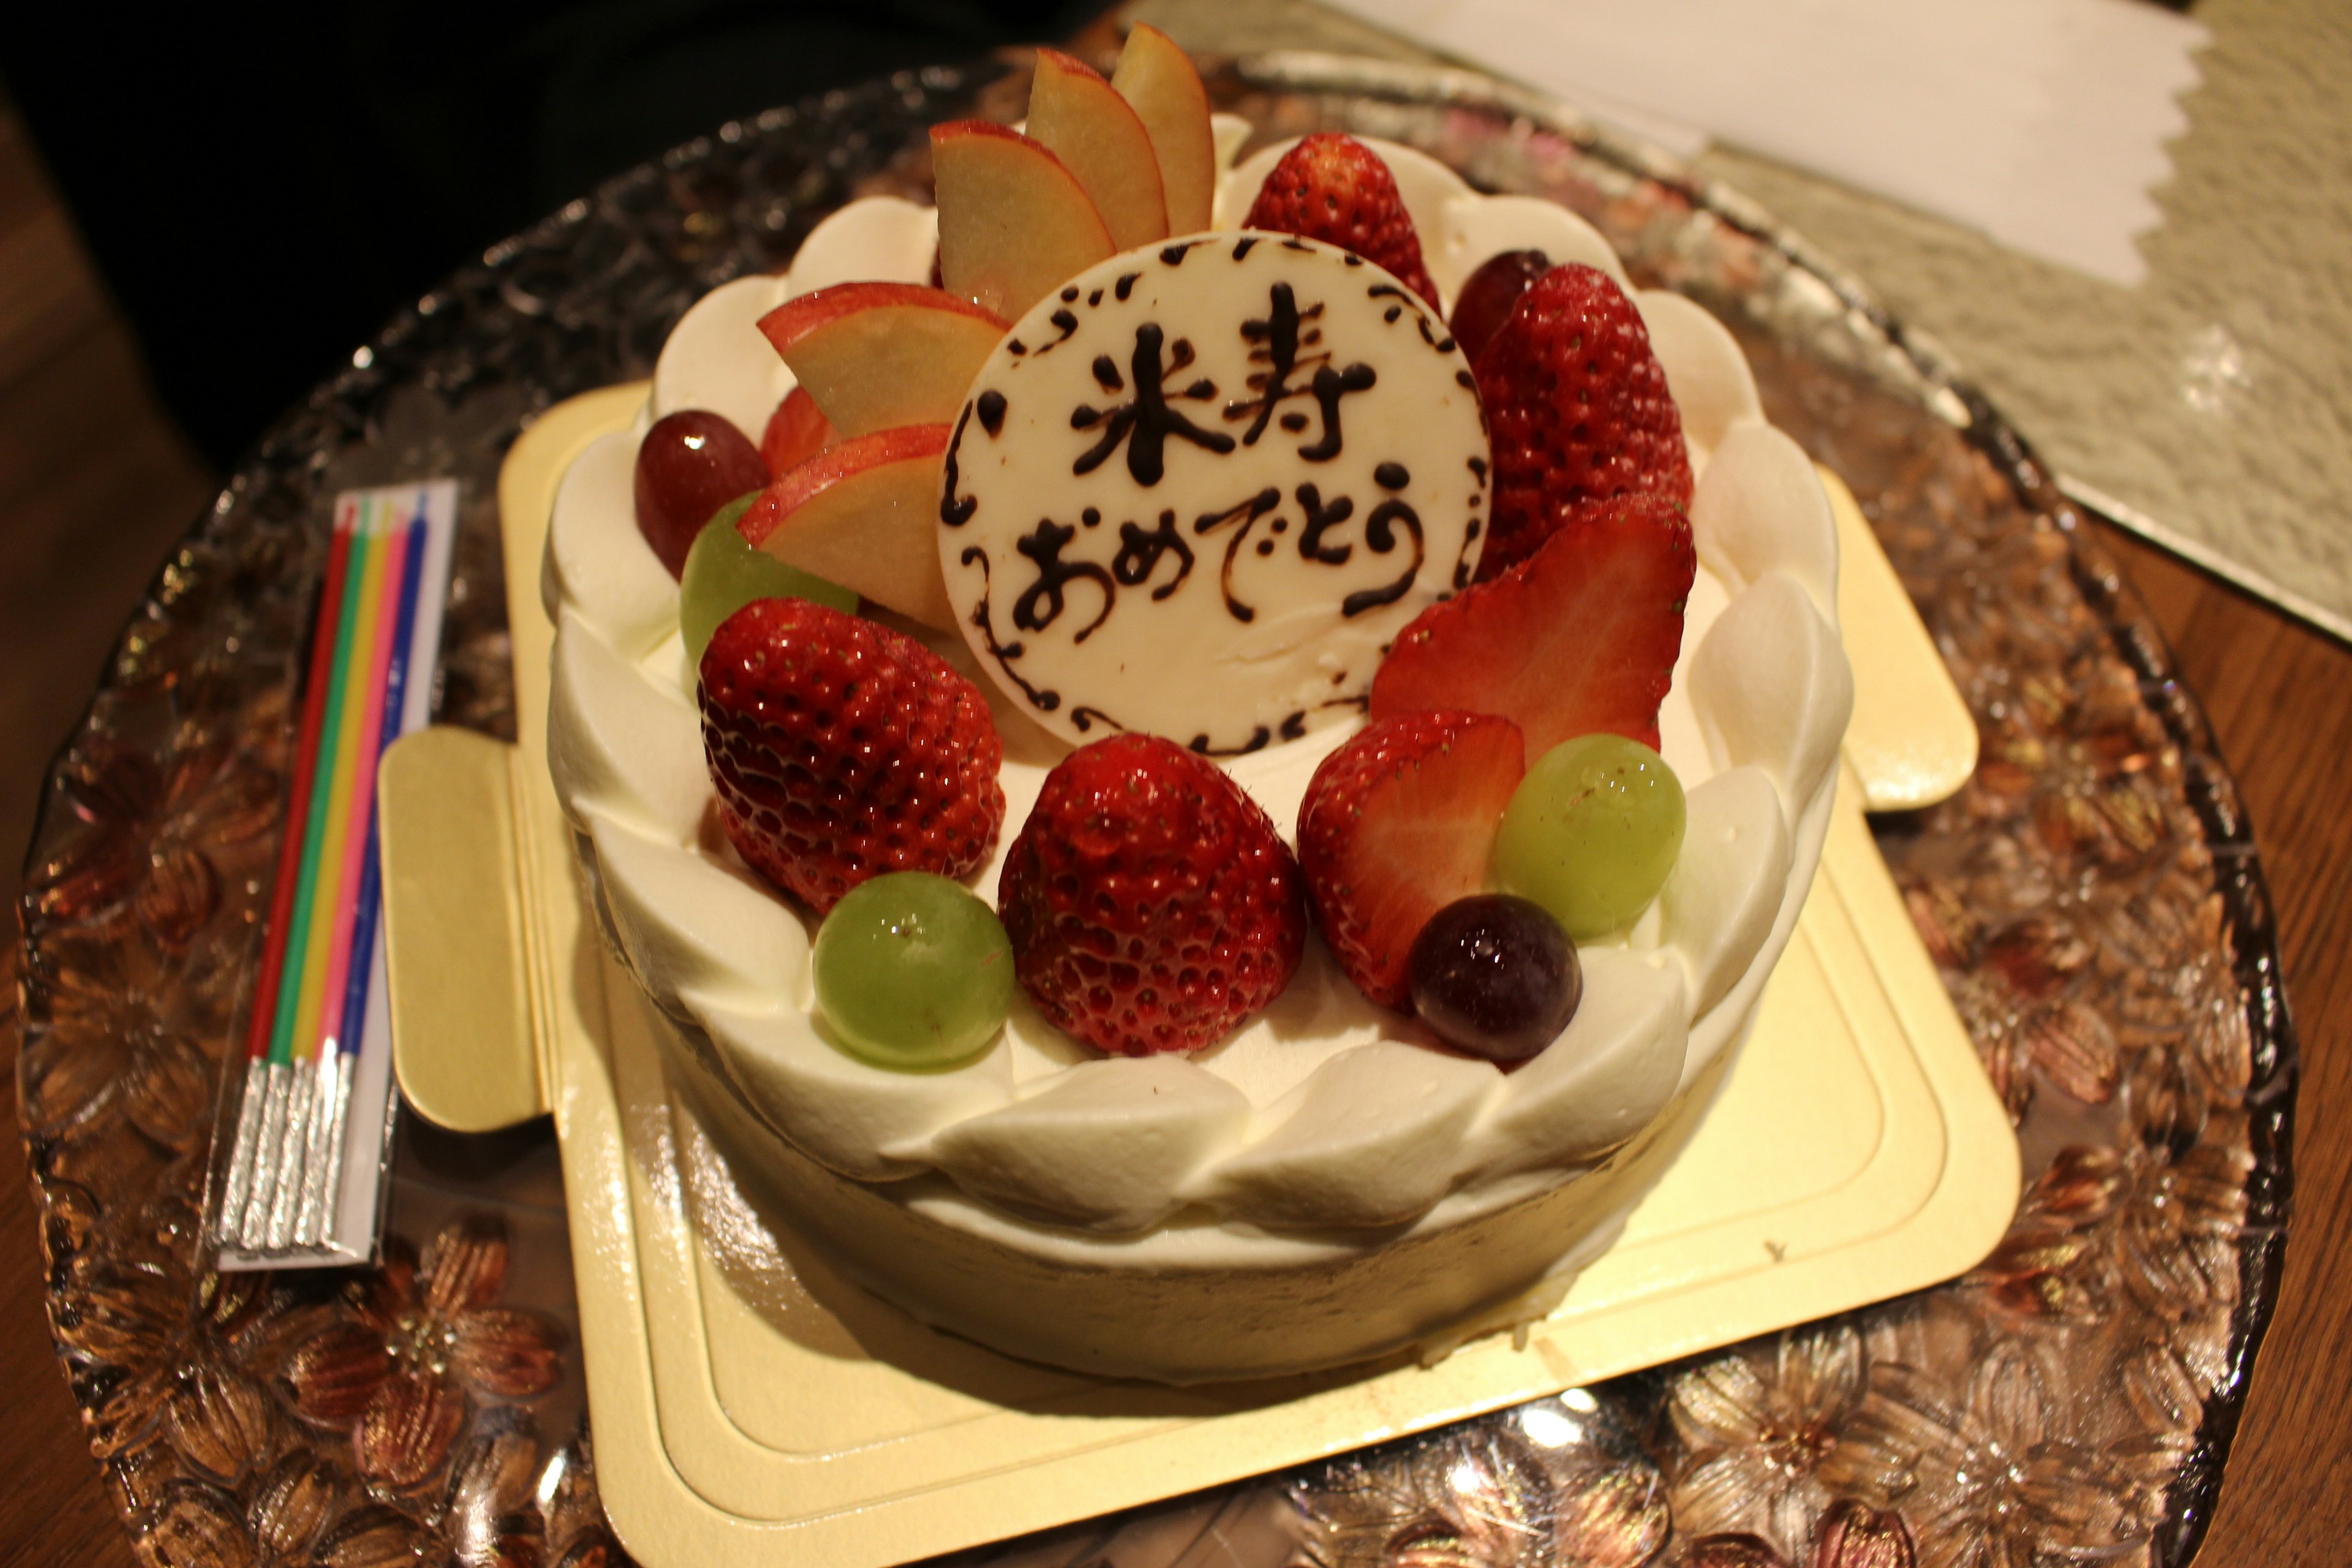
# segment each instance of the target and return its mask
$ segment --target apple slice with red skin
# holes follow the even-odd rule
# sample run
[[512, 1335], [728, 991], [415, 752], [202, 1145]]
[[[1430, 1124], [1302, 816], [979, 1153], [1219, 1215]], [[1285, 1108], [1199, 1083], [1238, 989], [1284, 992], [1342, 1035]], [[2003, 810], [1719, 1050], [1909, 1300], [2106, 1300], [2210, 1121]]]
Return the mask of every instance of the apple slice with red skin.
[[1171, 231], [1160, 163], [1151, 139], [1136, 111], [1100, 74], [1076, 58], [1049, 47], [1037, 51], [1025, 132], [1057, 156], [1085, 188], [1105, 223], [1116, 249], [1123, 251], [1166, 238]]
[[737, 523], [747, 542], [779, 560], [847, 588], [939, 630], [952, 630], [957, 623], [942, 581], [937, 537], [940, 473], [950, 426], [934, 424], [884, 430], [842, 441], [774, 479]]
[[1208, 96], [1195, 68], [1181, 48], [1158, 29], [1139, 24], [1131, 30], [1110, 80], [1113, 88], [1134, 109], [1152, 143], [1162, 181], [1170, 234], [1181, 236], [1210, 228], [1216, 182], [1215, 153]]
[[930, 133], [940, 233], [940, 264], [944, 289], [1009, 321], [1014, 321], [1071, 277], [1116, 253], [1108, 230], [1078, 179], [1042, 143], [991, 121], [969, 120], [936, 126]]
[[966, 300], [939, 289], [898, 282], [847, 282], [793, 298], [760, 319], [760, 327], [840, 437], [854, 437], [892, 428], [951, 421], [961, 409], [978, 371], [1003, 337], [1009, 323]]

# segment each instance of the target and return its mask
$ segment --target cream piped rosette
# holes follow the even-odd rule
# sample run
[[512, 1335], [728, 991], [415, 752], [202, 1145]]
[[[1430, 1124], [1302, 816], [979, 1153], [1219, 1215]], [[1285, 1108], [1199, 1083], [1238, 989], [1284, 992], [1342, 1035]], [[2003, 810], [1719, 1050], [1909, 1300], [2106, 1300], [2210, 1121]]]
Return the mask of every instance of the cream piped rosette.
[[[589, 448], [560, 488], [541, 584], [556, 625], [549, 756], [564, 811], [593, 845], [614, 931], [647, 994], [709, 1045], [709, 1066], [776, 1136], [835, 1173], [877, 1184], [938, 1172], [981, 1214], [1130, 1238], [1181, 1215], [1185, 1256], [1241, 1256], [1279, 1232], [1347, 1233], [1472, 1214], [1588, 1170], [1641, 1131], [1744, 1031], [1810, 887], [1826, 826], [1853, 684], [1835, 626], [1836, 543], [1830, 509], [1808, 458], [1762, 418], [1752, 379], [1727, 331], [1678, 295], [1633, 289], [1683, 417], [1698, 479], [1692, 517], [1701, 566], [1661, 734], [1689, 801], [1685, 849], [1661, 896], [1629, 932], [1583, 949], [1584, 1002], [1559, 1041], [1513, 1073], [1444, 1051], [1412, 1020], [1366, 1003], [1314, 940], [1296, 980], [1272, 1006], [1216, 1047], [1191, 1058], [1097, 1059], [1017, 1000], [1000, 1041], [968, 1065], [944, 1073], [901, 1073], [865, 1064], [829, 1043], [809, 974], [810, 921], [745, 869], [716, 826], [672, 583], [635, 527], [631, 473], [645, 424], [679, 406], [712, 407], [755, 434], [793, 380], [753, 324], [783, 298], [854, 278], [919, 281], [930, 264], [929, 209], [881, 198], [853, 203], [813, 232], [791, 274], [723, 285], [688, 312], [663, 351], [646, 420]], [[1423, 154], [1373, 142], [1394, 173], [1447, 299], [1487, 255], [1528, 247], [1623, 274], [1601, 236], [1564, 209], [1526, 198], [1482, 196]], [[992, 895], [1004, 852], [1064, 745], [1023, 717], [953, 637], [928, 639], [988, 691], [1005, 742], [1006, 819], [996, 858], [971, 883]], [[1286, 831], [1315, 766], [1359, 726], [1344, 721], [1223, 764]], [[1237, 218], [1280, 146], [1259, 153], [1225, 179], [1220, 219]]]

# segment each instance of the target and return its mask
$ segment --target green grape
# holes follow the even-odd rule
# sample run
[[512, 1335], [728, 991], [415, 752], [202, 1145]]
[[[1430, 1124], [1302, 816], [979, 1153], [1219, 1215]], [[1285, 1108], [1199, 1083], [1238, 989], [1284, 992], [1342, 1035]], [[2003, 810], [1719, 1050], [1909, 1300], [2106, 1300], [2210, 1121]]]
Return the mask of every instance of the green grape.
[[1505, 809], [1492, 862], [1499, 885], [1548, 909], [1577, 942], [1589, 941], [1630, 925], [1657, 895], [1676, 862], [1685, 830], [1685, 802], [1679, 781], [1659, 754], [1634, 740], [1597, 732], [1571, 739], [1549, 750], [1530, 767]]
[[735, 524], [761, 493], [755, 491], [724, 504], [700, 530], [688, 553], [681, 576], [680, 624], [689, 664], [697, 668], [713, 632], [730, 614], [757, 599], [798, 596], [853, 615], [859, 608], [856, 594], [772, 558], [743, 540]]
[[977, 1055], [994, 1038], [1006, 1017], [1015, 983], [1013, 953], [1005, 931], [992, 908], [957, 882], [929, 872], [898, 872], [877, 876], [850, 891], [825, 917], [814, 947], [814, 972], [818, 1005], [835, 1041], [854, 1057], [901, 1071], [951, 1068]]

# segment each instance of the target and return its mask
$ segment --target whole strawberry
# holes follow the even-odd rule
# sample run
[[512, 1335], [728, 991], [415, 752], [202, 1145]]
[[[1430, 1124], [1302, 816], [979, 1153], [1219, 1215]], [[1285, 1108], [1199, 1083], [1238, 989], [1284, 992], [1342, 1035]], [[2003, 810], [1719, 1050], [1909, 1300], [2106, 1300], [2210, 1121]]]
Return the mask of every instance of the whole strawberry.
[[1200, 1049], [1213, 1043], [1279, 994], [1300, 962], [1307, 922], [1298, 866], [1262, 810], [1211, 762], [1162, 738], [1123, 732], [1081, 747], [1055, 766], [1008, 856], [999, 889], [1000, 913], [1012, 942], [1019, 984], [1051, 1022], [1105, 1052], [1132, 1056]]
[[1354, 138], [1333, 132], [1305, 137], [1282, 158], [1264, 182], [1243, 225], [1244, 228], [1291, 234], [1339, 246], [1387, 270], [1435, 308], [1440, 297], [1425, 268], [1420, 241], [1390, 171], [1378, 156]]
[[698, 694], [707, 764], [718, 792], [725, 832], [745, 860], [764, 877], [823, 914], [856, 885], [885, 871], [921, 870], [960, 879], [981, 868], [992, 851], [1004, 811], [998, 777], [1003, 748], [982, 696], [972, 683], [919, 642], [879, 624], [800, 599], [762, 599], [739, 609], [716, 629], [699, 665]]
[[1410, 1007], [1408, 961], [1415, 939], [1439, 909], [1483, 889], [1500, 817], [1525, 773], [1525, 749], [1517, 726], [1506, 718], [1460, 711], [1422, 711], [1377, 720], [1321, 763], [1301, 804], [1297, 835], [1300, 861], [1324, 938], [1346, 974], [1370, 1001], [1393, 1008]]
[[1694, 486], [1677, 411], [1636, 307], [1607, 275], [1587, 266], [1570, 265], [1553, 268], [1527, 289], [1476, 363], [1476, 379], [1493, 444], [1494, 482], [1490, 529], [1476, 575], [1488, 580], [1530, 556], [1554, 533], [1572, 527], [1598, 503], [1626, 495], [1654, 494], [1686, 510]]

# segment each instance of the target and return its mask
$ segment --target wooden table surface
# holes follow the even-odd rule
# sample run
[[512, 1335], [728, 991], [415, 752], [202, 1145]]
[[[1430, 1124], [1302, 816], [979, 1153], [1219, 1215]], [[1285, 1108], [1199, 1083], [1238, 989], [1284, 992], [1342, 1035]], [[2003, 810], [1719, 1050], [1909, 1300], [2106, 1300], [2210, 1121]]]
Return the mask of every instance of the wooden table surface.
[[[2281, 1296], [2200, 1564], [2231, 1568], [2334, 1559], [2352, 1527], [2352, 652], [2126, 537], [2111, 537], [2210, 714], [2255, 829], [2282, 931], [2289, 996], [2305, 1053], [2294, 1142], [2295, 1209]], [[0, 1151], [0, 1565], [130, 1564], [135, 1561], [110, 1491], [88, 1451], [44, 1318], [40, 1253], [21, 1142], [5, 1136]], [[11, 602], [81, 592], [79, 624], [23, 638], [0, 626], [1, 651], [35, 661], [11, 664], [7, 681], [79, 681], [85, 691], [145, 569], [108, 563], [121, 585], [91, 595], [88, 564], [70, 548], [24, 568], [56, 579], [54, 593], [37, 575], [10, 583]], [[69, 384], [113, 430], [156, 419], [119, 342], [75, 354], [37, 356], [21, 374], [0, 363], [0, 405], [52, 405]], [[121, 526], [128, 509], [155, 555], [191, 504], [182, 495], [193, 483], [184, 462], [158, 461], [159, 475], [143, 498], [96, 497], [79, 507], [93, 530]], [[20, 814], [39, 771], [78, 696], [27, 731], [0, 735], [0, 765], [19, 797], [7, 823], [10, 861], [28, 827]], [[0, 438], [0, 496], [10, 503], [0, 542], [19, 542], [29, 447]], [[16, 1029], [0, 1024], [0, 1064], [14, 1108]], [[0, 1016], [14, 1007], [13, 956], [0, 961]], [[32, 205], [0, 201], [8, 226], [39, 219]], [[28, 189], [0, 167], [0, 195]], [[13, 864], [0, 889], [14, 897]]]

